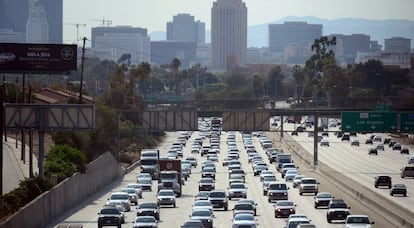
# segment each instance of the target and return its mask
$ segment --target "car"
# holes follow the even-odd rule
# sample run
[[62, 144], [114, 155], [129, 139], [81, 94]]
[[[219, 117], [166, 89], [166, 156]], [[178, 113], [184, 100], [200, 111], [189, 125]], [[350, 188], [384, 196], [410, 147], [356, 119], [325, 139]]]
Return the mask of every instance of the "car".
[[241, 198], [243, 199], [239, 199], [238, 203], [248, 203], [252, 205], [254, 209], [254, 214], [256, 217], [257, 213], [257, 203], [254, 203], [256, 202], [252, 199], [251, 199]]
[[253, 215], [249, 213], [239, 213], [234, 216], [232, 220], [232, 228], [256, 228], [257, 226], [256, 220], [254, 216], [255, 215]]
[[264, 178], [264, 176], [270, 175], [274, 175], [274, 172], [270, 170], [266, 169], [267, 170], [263, 170], [260, 174], [260, 181], [262, 182]]
[[412, 165], [407, 165], [401, 168], [401, 175], [400, 173], [401, 178], [410, 177], [414, 178], [414, 166]]
[[374, 224], [376, 223], [372, 221], [371, 222], [367, 215], [348, 215], [345, 220], [344, 224], [344, 228], [371, 228], [373, 223]]
[[345, 220], [346, 218], [350, 213], [350, 207], [348, 207], [344, 200], [340, 199], [334, 199], [331, 199], [328, 205], [328, 208], [326, 216], [328, 224], [332, 222], [332, 220]]
[[247, 198], [247, 188], [245, 184], [243, 183], [233, 183], [229, 186], [228, 191], [228, 197], [230, 201], [233, 198]]
[[131, 203], [129, 198], [129, 194], [124, 192], [113, 192], [108, 200], [109, 203], [114, 202], [118, 202], [122, 203], [122, 204], [125, 209], [125, 211], [130, 211], [130, 205]]
[[233, 158], [229, 157], [225, 157], [227, 158], [224, 158], [222, 162], [222, 166], [228, 166], [231, 160], [233, 160]]
[[328, 146], [329, 148], [329, 141], [326, 139], [322, 139], [320, 142], [320, 146]]
[[382, 142], [382, 137], [379, 135], [374, 135], [373, 137], [372, 135], [372, 140], [375, 142]]
[[401, 144], [397, 143], [396, 143], [392, 146], [392, 150], [401, 150], [402, 148]]
[[374, 184], [375, 188], [377, 188], [381, 186], [386, 186], [387, 188], [391, 188], [392, 184], [392, 178], [390, 176], [384, 175], [379, 175], [375, 177], [375, 181]]
[[401, 147], [400, 154], [409, 154], [409, 149], [407, 147], [403, 147], [402, 149]]
[[341, 141], [350, 141], [350, 133], [344, 133], [340, 136], [340, 134], [336, 135], [338, 136], [341, 137]]
[[333, 195], [331, 193], [327, 192], [320, 192], [314, 196], [314, 208], [316, 209], [323, 206], [323, 207], [327, 207], [329, 205], [330, 199], [331, 201], [333, 199]]
[[303, 175], [299, 174], [295, 176], [292, 181], [293, 183], [292, 182], [292, 187], [295, 188], [299, 186], [301, 182], [301, 179], [305, 177], [305, 175]]
[[134, 222], [133, 223], [133, 228], [141, 228], [139, 227], [146, 228], [154, 228], [158, 227], [158, 222], [154, 216], [138, 216], [140, 217], [136, 217]]
[[140, 186], [143, 191], [152, 191], [152, 183], [151, 179], [142, 178], [138, 178], [138, 181], [137, 182]]
[[391, 189], [390, 191], [390, 195], [392, 196], [397, 195], [403, 195], [404, 197], [407, 196], [407, 187], [403, 184], [394, 184]]
[[407, 163], [410, 164], [414, 164], [414, 156], [410, 156], [409, 158], [408, 156], [408, 160]]
[[285, 181], [293, 181], [294, 177], [298, 175], [299, 174], [297, 170], [295, 169], [290, 169], [286, 171], [285, 177]]
[[316, 225], [312, 224], [298, 224], [296, 228], [316, 228]]
[[264, 176], [263, 185], [263, 195], [267, 195], [268, 189], [269, 184], [273, 182], [276, 182], [277, 180], [276, 176], [272, 175], [267, 175], [269, 176]]
[[191, 219], [187, 221], [180, 227], [183, 228], [204, 228], [204, 227], [203, 223], [199, 220], [191, 220]]
[[192, 167], [197, 167], [197, 159], [194, 157], [187, 157], [186, 160], [191, 162]]
[[207, 209], [198, 209], [192, 211], [191, 215], [189, 215], [190, 219], [193, 220], [200, 220], [204, 226], [204, 227], [208, 228], [212, 228], [213, 226], [213, 218], [216, 216], [214, 216], [212, 211]]
[[123, 204], [117, 203], [106, 203], [102, 208], [102, 209], [105, 208], [114, 208], [118, 209], [119, 213], [120, 211], [121, 217], [121, 223], [124, 224], [125, 222], [125, 210], [123, 206], [121, 205]]
[[287, 217], [291, 214], [295, 214], [296, 210], [295, 207], [297, 206], [293, 201], [285, 200], [280, 200], [276, 202], [274, 206], [274, 214], [275, 218], [282, 217]]
[[175, 209], [176, 205], [176, 197], [174, 191], [171, 189], [160, 189], [157, 196], [157, 203], [159, 206], [164, 205], [170, 205], [174, 207]]
[[195, 200], [208, 200], [209, 195], [210, 191], [199, 191], [195, 196]]
[[192, 207], [193, 212], [194, 210], [203, 209], [207, 209], [213, 211], [213, 207], [210, 201], [208, 200], [199, 200], [195, 201]]
[[137, 208], [137, 216], [152, 216], [156, 218], [158, 221], [160, 218], [160, 212], [158, 204], [155, 202], [142, 202], [144, 203], [140, 203]]
[[239, 202], [238, 203], [234, 205], [233, 212], [233, 218], [236, 214], [243, 213], [248, 213], [254, 215], [255, 215], [255, 208], [251, 203], [247, 203]]
[[360, 144], [359, 140], [357, 139], [353, 139], [351, 142], [351, 146], [359, 146]]
[[128, 193], [130, 202], [134, 204], [135, 205], [139, 204], [138, 203], [138, 196], [136, 190], [133, 188], [123, 188], [122, 187], [121, 192], [125, 192]]
[[214, 190], [209, 193], [209, 200], [212, 204], [214, 209], [215, 208], [224, 208], [224, 212], [228, 210], [228, 199], [225, 191], [223, 190]]
[[275, 200], [287, 200], [288, 198], [288, 191], [289, 187], [287, 187], [287, 184], [282, 182], [272, 182], [271, 184], [270, 182], [267, 190], [268, 202], [271, 202]]
[[127, 186], [127, 188], [131, 188], [135, 189], [136, 193], [138, 197], [138, 198], [142, 198], [142, 192], [141, 185], [140, 185], [136, 183], [129, 183]]
[[204, 167], [201, 172], [201, 177], [204, 178], [208, 177], [214, 179], [215, 179], [215, 169], [211, 167]]
[[366, 139], [365, 144], [373, 144], [373, 140], [371, 138], [367, 138], [369, 139]]
[[310, 220], [308, 218], [298, 217], [299, 218], [294, 218], [288, 219], [285, 227], [288, 228], [298, 228], [296, 227], [300, 224], [310, 224]]
[[260, 175], [260, 174], [263, 170], [267, 170], [268, 168], [268, 166], [267, 165], [259, 164], [261, 165], [257, 165], [255, 166], [253, 172], [254, 170], [254, 176]]
[[112, 207], [103, 207], [98, 214], [98, 227], [100, 228], [104, 226], [116, 226], [119, 228], [122, 226], [122, 215], [118, 208]]
[[376, 147], [377, 150], [381, 150], [384, 151], [385, 149], [384, 144], [380, 143], [381, 144], [377, 144]]
[[299, 186], [299, 194], [302, 195], [305, 193], [311, 193], [315, 195], [317, 195], [318, 191], [318, 187], [319, 183], [316, 179], [308, 177], [306, 177], [301, 179], [301, 182]]
[[291, 134], [293, 136], [298, 136], [298, 131], [292, 131]]
[[150, 173], [148, 173], [142, 172], [143, 173], [139, 173], [137, 176], [137, 180], [139, 179], [143, 179], [152, 180], [152, 177]]
[[209, 191], [214, 190], [215, 186], [215, 180], [212, 178], [208, 178], [209, 177], [205, 178], [201, 178], [199, 182], [199, 191]]
[[368, 154], [371, 155], [378, 155], [378, 151], [377, 148], [371, 148], [368, 150]]

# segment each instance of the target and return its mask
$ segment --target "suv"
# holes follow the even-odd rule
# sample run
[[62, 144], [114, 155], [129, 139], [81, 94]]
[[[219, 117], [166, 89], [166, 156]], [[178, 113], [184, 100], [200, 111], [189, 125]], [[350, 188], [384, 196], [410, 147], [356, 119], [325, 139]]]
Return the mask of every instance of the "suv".
[[278, 182], [271, 182], [273, 183], [269, 183], [267, 191], [268, 198], [268, 202], [272, 202], [274, 200], [288, 200], [288, 191], [289, 187], [287, 187], [286, 183]]
[[226, 194], [224, 190], [214, 190], [209, 192], [209, 200], [213, 206], [213, 208], [224, 208], [225, 211], [229, 210], [228, 209], [228, 199]]
[[302, 195], [304, 194], [302, 193], [312, 193], [316, 195], [318, 192], [318, 186], [319, 182], [315, 181], [317, 180], [313, 178], [302, 178], [299, 187], [299, 194]]
[[115, 207], [104, 207], [106, 208], [102, 208], [100, 212], [98, 214], [98, 228], [100, 228], [104, 226], [116, 226], [119, 228], [121, 227], [122, 221], [122, 213]]
[[389, 188], [391, 188], [392, 184], [392, 180], [390, 176], [376, 176], [375, 179], [375, 188], [378, 188], [380, 186], [385, 186]]
[[414, 177], [414, 166], [412, 165], [406, 165], [408, 166], [404, 166], [401, 170], [401, 178], [410, 177]]
[[328, 207], [327, 216], [327, 222], [330, 223], [331, 223], [332, 220], [345, 220], [350, 213], [349, 209], [350, 209], [345, 202], [341, 199], [332, 199], [329, 203]]

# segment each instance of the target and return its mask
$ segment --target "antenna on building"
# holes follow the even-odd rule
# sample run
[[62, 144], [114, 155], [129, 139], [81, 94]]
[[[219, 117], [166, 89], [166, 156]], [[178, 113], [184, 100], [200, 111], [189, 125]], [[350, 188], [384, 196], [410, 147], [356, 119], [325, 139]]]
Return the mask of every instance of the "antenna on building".
[[110, 26], [112, 24], [112, 20], [108, 20], [104, 18], [106, 17], [101, 18], [103, 19], [90, 19], [90, 21], [100, 21], [102, 26], [107, 27], [105, 26]]

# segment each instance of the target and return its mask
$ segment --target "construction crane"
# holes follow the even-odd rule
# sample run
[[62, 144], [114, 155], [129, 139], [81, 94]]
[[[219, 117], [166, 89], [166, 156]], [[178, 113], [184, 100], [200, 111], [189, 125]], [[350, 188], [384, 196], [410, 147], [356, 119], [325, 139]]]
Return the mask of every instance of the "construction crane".
[[90, 21], [100, 21], [102, 26], [110, 26], [112, 24], [112, 20], [108, 20], [104, 18], [100, 19], [90, 19]]
[[85, 24], [77, 23], [64, 23], [69, 25], [73, 25], [75, 26], [77, 31], [76, 32], [76, 44], [78, 43], [80, 39], [79, 34], [79, 27], [82, 26], [84, 27], [88, 25]]

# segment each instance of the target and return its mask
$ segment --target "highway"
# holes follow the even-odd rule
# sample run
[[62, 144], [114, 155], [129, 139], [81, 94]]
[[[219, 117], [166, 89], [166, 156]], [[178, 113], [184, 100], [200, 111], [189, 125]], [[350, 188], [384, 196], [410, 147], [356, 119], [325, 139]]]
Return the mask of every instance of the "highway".
[[[407, 156], [396, 154], [387, 148], [377, 156], [368, 156], [368, 147], [364, 144], [365, 138], [370, 135], [359, 136], [361, 147], [351, 147], [349, 142], [341, 142], [330, 132], [329, 140], [331, 144], [330, 147], [320, 147], [319, 158], [321, 163], [335, 168], [335, 172], [345, 175], [351, 179], [350, 185], [358, 185], [365, 186], [382, 195], [387, 199], [391, 200], [400, 205], [406, 206], [413, 213], [413, 198], [409, 192], [408, 197], [389, 197], [389, 189], [374, 189], [374, 176], [379, 173], [391, 175], [396, 182], [405, 183], [412, 190], [413, 179], [401, 179], [398, 172], [401, 165], [405, 164]], [[273, 204], [267, 202], [267, 198], [262, 193], [262, 184], [258, 178], [253, 175], [251, 166], [247, 161], [247, 156], [242, 143], [241, 134], [237, 132], [236, 137], [241, 154], [240, 160], [244, 169], [248, 173], [246, 177], [248, 189], [247, 197], [255, 200], [258, 205], [258, 213], [256, 217], [259, 227], [284, 227], [286, 223], [284, 218], [274, 218]], [[81, 224], [85, 227], [97, 227], [97, 213], [107, 200], [111, 192], [116, 191], [131, 182], [135, 182], [139, 168], [125, 175], [122, 181], [118, 182], [97, 194], [59, 220], [62, 223], [76, 223]], [[200, 165], [196, 168], [193, 168], [191, 176], [183, 187], [183, 196], [177, 199], [177, 208], [161, 207], [161, 217], [158, 227], [179, 227], [188, 219], [195, 196], [198, 191], [198, 182], [200, 178]], [[296, 158], [295, 162], [299, 165], [299, 172], [308, 176], [314, 177], [321, 181], [320, 191], [328, 191], [334, 193], [335, 197], [344, 198], [351, 207], [351, 213], [368, 214], [376, 223], [376, 227], [393, 227], [386, 217], [381, 217], [381, 211], [373, 212], [371, 208], [359, 204], [358, 199], [343, 193], [341, 187], [331, 183], [327, 178], [304, 162]], [[341, 222], [330, 224], [326, 223], [326, 209], [313, 209], [313, 195], [299, 195], [298, 190], [291, 187], [291, 183], [288, 183], [289, 188], [289, 199], [297, 203], [296, 212], [307, 215], [317, 227], [343, 227]], [[274, 147], [283, 148], [287, 150], [292, 148], [301, 153], [304, 158], [307, 154], [308, 163], [312, 163], [313, 143], [306, 133], [299, 133], [299, 136], [285, 136], [286, 143], [280, 142], [277, 134], [269, 132], [268, 137], [274, 141]], [[227, 134], [223, 132], [221, 138], [221, 151], [217, 165], [216, 184], [216, 189], [228, 190], [228, 168], [221, 165], [221, 161], [226, 155], [227, 147], [226, 142]], [[215, 210], [214, 227], [231, 227], [232, 209], [237, 199], [230, 200], [229, 211]], [[162, 155], [166, 155], [167, 150], [178, 137], [180, 132], [168, 132], [166, 138], [159, 147]], [[198, 136], [198, 132], [194, 132], [188, 141], [184, 151], [184, 158], [188, 156], [196, 156], [199, 165], [204, 161], [204, 157], [190, 153], [190, 148], [193, 140]], [[123, 227], [132, 227], [132, 222], [136, 215], [136, 210], [134, 205], [131, 212], [126, 212], [127, 220]], [[151, 192], [144, 192], [143, 197], [139, 202], [150, 201], [156, 202], [156, 191]], [[266, 162], [267, 158], [256, 138], [253, 143]], [[270, 164], [270, 169], [277, 173], [277, 177], [281, 179], [274, 166]], [[153, 182], [153, 190], [157, 189], [155, 180]], [[287, 128], [293, 128], [293, 124], [287, 124]], [[203, 143], [209, 143], [207, 139]]]

